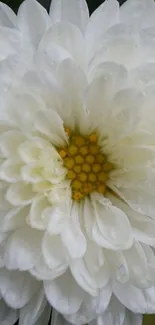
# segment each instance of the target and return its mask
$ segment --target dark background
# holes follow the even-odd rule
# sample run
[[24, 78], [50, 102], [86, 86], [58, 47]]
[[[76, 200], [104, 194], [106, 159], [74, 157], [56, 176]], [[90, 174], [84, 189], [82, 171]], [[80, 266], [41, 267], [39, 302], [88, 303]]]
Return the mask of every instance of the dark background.
[[[10, 6], [16, 13], [18, 10], [19, 5], [21, 4], [23, 0], [0, 0]], [[85, 0], [87, 1], [90, 12], [91, 13], [102, 3], [105, 1], [103, 0]], [[155, 317], [154, 315], [152, 316], [146, 316], [144, 317], [144, 321], [143, 325], [155, 325]], [[37, 0], [48, 10], [49, 10], [49, 5], [50, 7], [51, 0]], [[118, 0], [121, 6], [126, 0]], [[43, 324], [41, 325], [45, 325], [47, 324]], [[17, 325], [17, 323], [15, 324]], [[134, 297], [133, 298], [134, 300]]]
[[[4, 2], [10, 6], [16, 13], [17, 11], [19, 6], [22, 1], [23, 0], [2, 0], [2, 2]], [[90, 12], [93, 12], [100, 4], [104, 2], [104, 0], [85, 0], [87, 1]], [[51, 0], [38, 0], [48, 11], [51, 1]], [[127, 0], [119, 0], [119, 3], [122, 4]]]

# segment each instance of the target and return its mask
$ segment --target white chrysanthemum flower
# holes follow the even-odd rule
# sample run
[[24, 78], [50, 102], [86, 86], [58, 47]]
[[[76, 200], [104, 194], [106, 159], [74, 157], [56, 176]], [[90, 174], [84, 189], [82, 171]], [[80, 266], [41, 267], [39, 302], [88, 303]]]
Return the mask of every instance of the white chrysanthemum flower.
[[[154, 254], [155, 240], [155, 133], [154, 129], [155, 121], [154, 107], [155, 103], [154, 87], [155, 83], [155, 47], [154, 42], [155, 4], [153, 0], [128, 0], [120, 9], [117, 0], [108, 0], [98, 8], [90, 18], [85, 0], [52, 0], [50, 15], [34, 0], [27, 0], [21, 5], [17, 18], [6, 5], [0, 3], [0, 41], [2, 45], [0, 61], [1, 72], [0, 173], [0, 208], [1, 212], [0, 227], [0, 291], [2, 298], [10, 308], [19, 309], [20, 325], [32, 325], [47, 324], [50, 314], [50, 305], [58, 311], [53, 312], [52, 324], [67, 322], [79, 325], [94, 322], [112, 325], [141, 324], [141, 316], [135, 316], [131, 313], [151, 313], [155, 311], [155, 258]], [[58, 312], [62, 313], [66, 320], [62, 320]]]

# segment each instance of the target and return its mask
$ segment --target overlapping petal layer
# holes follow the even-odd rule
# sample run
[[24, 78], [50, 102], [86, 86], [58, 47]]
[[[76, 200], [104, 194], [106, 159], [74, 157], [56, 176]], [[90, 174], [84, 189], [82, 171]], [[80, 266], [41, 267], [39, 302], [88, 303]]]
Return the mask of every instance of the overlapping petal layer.
[[[137, 313], [153, 313], [155, 297], [154, 290], [155, 205], [154, 201], [155, 189], [155, 136], [154, 127], [155, 119], [154, 108], [155, 100], [154, 91], [155, 79], [154, 32], [155, 4], [153, 0], [128, 0], [120, 9], [117, 0], [109, 0], [104, 3], [89, 17], [87, 6], [85, 0], [53, 0], [49, 14], [34, 0], [26, 0], [21, 6], [16, 17], [9, 7], [1, 3], [0, 8], [0, 90], [0, 219], [0, 292], [2, 296], [2, 324], [11, 325], [19, 317], [19, 325], [37, 325], [48, 322], [50, 315], [50, 305], [63, 315], [64, 319], [54, 311], [51, 325], [72, 323], [79, 325], [83, 323], [117, 325], [141, 324], [141, 317], [132, 315], [131, 311]], [[67, 170], [58, 149], [69, 145], [70, 138], [66, 131], [66, 127], [73, 132], [78, 129], [78, 133], [87, 136], [96, 131], [101, 154], [108, 158], [114, 169], [109, 172], [105, 195], [93, 192], [79, 202], [73, 201], [71, 182], [67, 177]], [[18, 314], [15, 309], [20, 309]]]

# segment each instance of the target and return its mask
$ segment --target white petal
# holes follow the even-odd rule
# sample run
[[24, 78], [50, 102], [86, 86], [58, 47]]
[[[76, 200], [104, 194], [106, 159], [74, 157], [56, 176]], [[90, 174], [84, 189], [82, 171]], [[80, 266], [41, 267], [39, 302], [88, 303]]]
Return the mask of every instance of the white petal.
[[112, 186], [113, 190], [131, 207], [134, 211], [144, 215], [146, 215], [153, 218], [155, 217], [155, 207], [154, 194], [150, 191], [148, 192], [142, 189], [132, 189], [119, 188], [119, 191], [116, 187]]
[[[70, 95], [72, 100], [76, 101], [75, 100], [82, 94], [84, 90], [87, 85], [87, 82], [86, 77], [83, 71], [78, 66], [75, 62], [70, 59], [67, 59], [63, 61], [60, 66], [57, 73], [59, 81], [62, 85], [64, 88], [66, 85], [66, 92], [68, 95], [70, 91], [71, 91]], [[74, 97], [75, 95], [75, 99]]]
[[64, 319], [62, 315], [57, 312], [57, 311], [53, 309], [52, 311], [51, 324], [52, 325], [70, 325], [68, 321]]
[[87, 4], [85, 0], [53, 0], [51, 4], [50, 11], [50, 15], [52, 19], [53, 24], [59, 22], [63, 21], [67, 21], [72, 23], [78, 26], [82, 32], [84, 32], [89, 17], [89, 13]]
[[[23, 44], [22, 38], [20, 33], [17, 29], [4, 27], [1, 26], [0, 33], [0, 46], [2, 47], [0, 55], [0, 59], [3, 60], [5, 59], [5, 61], [1, 61], [0, 67], [1, 73], [1, 81], [0, 81], [2, 89], [7, 90], [9, 86], [10, 85], [11, 85], [13, 81], [12, 79], [13, 75], [12, 72], [15, 72], [20, 75], [20, 72], [18, 72], [18, 64], [22, 62], [23, 65], [23, 61], [24, 55], [22, 54]], [[14, 82], [16, 79], [16, 74], [14, 74]], [[25, 54], [27, 53], [25, 48], [24, 46]], [[12, 64], [15, 64], [16, 62], [16, 67]], [[20, 56], [17, 55], [20, 53]]]
[[84, 108], [82, 100], [83, 92], [87, 85], [86, 77], [82, 69], [79, 68], [77, 64], [73, 61], [69, 59], [65, 59], [61, 64], [58, 69], [57, 76], [58, 74], [58, 79], [64, 90], [64, 103], [59, 110], [61, 116], [65, 124], [72, 128], [74, 128], [77, 123], [79, 124], [80, 132], [88, 134], [90, 131], [90, 125], [87, 112]]
[[142, 325], [143, 321], [143, 316], [140, 314], [135, 314], [127, 310], [126, 309], [125, 315], [125, 319], [123, 325]]
[[[93, 67], [97, 66], [103, 62], [117, 62], [118, 64], [122, 64], [129, 68], [134, 68], [138, 65], [146, 61], [146, 56], [144, 51], [145, 47], [139, 46], [139, 35], [135, 33], [125, 25], [118, 24], [111, 27], [106, 33], [102, 35], [102, 39], [100, 39], [100, 44], [99, 42], [97, 50], [94, 54], [94, 51], [91, 52], [93, 56], [90, 62]], [[140, 58], [139, 57], [141, 52], [144, 52]], [[128, 32], [123, 34], [124, 30]], [[121, 34], [120, 32], [121, 29]]]
[[66, 262], [65, 253], [61, 240], [60, 236], [50, 236], [47, 232], [44, 236], [44, 237], [42, 245], [42, 250], [44, 258], [48, 266], [52, 269], [59, 269], [60, 266], [65, 267], [67, 263]]
[[[58, 75], [58, 79], [60, 83], [65, 91], [66, 104], [68, 105], [67, 110], [69, 111], [63, 110], [61, 114], [63, 114], [62, 117], [65, 123], [68, 125], [68, 123], [74, 123], [70, 125], [72, 127], [79, 121], [79, 125], [84, 123], [82, 119], [86, 120], [85, 123], [87, 128], [87, 123], [88, 123], [85, 116], [86, 114], [83, 108], [82, 100], [81, 99], [83, 92], [87, 85], [87, 82], [86, 77], [82, 69], [79, 68], [77, 64], [73, 61], [69, 59], [67, 59], [63, 61], [59, 67], [57, 75]], [[64, 115], [67, 113], [67, 117]], [[70, 116], [71, 113], [74, 116]], [[87, 130], [84, 131], [87, 132]]]
[[89, 293], [89, 294], [93, 296], [97, 296], [98, 291], [97, 289], [97, 285], [95, 280], [91, 275], [88, 270], [86, 266], [85, 261], [81, 259], [82, 260], [76, 260], [71, 263], [70, 266], [71, 271], [76, 281], [83, 289], [84, 290]]
[[14, 206], [16, 206], [21, 205], [19, 206], [27, 205], [31, 203], [35, 195], [35, 194], [32, 190], [32, 186], [29, 184], [24, 183], [20, 182], [22, 183], [13, 184], [10, 186], [6, 194], [6, 199]]
[[53, 25], [48, 31], [44, 37], [40, 45], [40, 49], [47, 45], [48, 42], [52, 42], [58, 45], [67, 51], [76, 62], [77, 64], [83, 68], [85, 67], [85, 46], [84, 39], [80, 31], [76, 26], [66, 22], [61, 22], [61, 23]]
[[97, 44], [101, 45], [100, 44], [101, 41], [104, 33], [110, 26], [114, 25], [118, 22], [119, 16], [119, 3], [115, 0], [111, 0], [105, 2], [98, 7], [91, 16], [86, 30], [86, 38], [88, 50], [88, 56], [90, 59], [91, 53], [92, 55], [95, 51]]
[[[59, 183], [52, 187], [52, 188], [48, 196], [48, 199], [49, 201], [53, 206], [51, 210], [50, 209], [46, 211], [45, 210], [45, 215], [49, 216], [49, 221], [48, 229], [50, 233], [59, 233], [61, 229], [61, 221], [63, 220], [64, 216], [64, 211], [66, 212], [65, 214], [66, 220], [63, 221], [66, 221], [70, 215], [67, 211], [68, 211], [68, 205], [70, 205], [71, 201], [71, 197], [72, 193], [71, 192], [70, 181], [60, 179]], [[56, 220], [53, 219], [54, 213], [58, 214]], [[63, 205], [63, 210], [61, 206], [61, 205]], [[66, 173], [66, 169], [65, 172], [64, 177]], [[57, 227], [58, 225], [58, 229]]]
[[38, 110], [44, 110], [45, 108], [45, 104], [43, 100], [39, 94], [35, 95], [36, 94], [31, 92], [33, 91], [28, 90], [28, 93], [22, 93], [21, 89], [21, 93], [16, 94], [13, 99], [10, 103], [9, 108], [9, 115], [11, 115], [11, 118], [17, 127], [18, 128], [25, 134], [29, 137], [30, 133], [34, 133], [31, 131], [34, 130], [34, 122], [36, 114]]
[[44, 179], [42, 175], [42, 170], [40, 164], [34, 163], [32, 163], [28, 165], [25, 165], [21, 168], [20, 173], [20, 180], [22, 179], [23, 181], [32, 183], [32, 184], [34, 183], [35, 184], [40, 182], [44, 180]]
[[10, 157], [8, 156], [14, 157], [15, 153], [16, 154], [18, 146], [23, 142], [24, 138], [23, 134], [20, 132], [15, 130], [11, 130], [9, 131], [4, 133], [0, 138], [0, 150], [4, 156], [5, 157]]
[[9, 131], [10, 127], [8, 124], [9, 123], [2, 120], [0, 123], [0, 135], [1, 135], [5, 132]]
[[99, 271], [99, 269], [103, 266], [105, 261], [103, 252], [102, 248], [97, 245], [97, 244], [90, 240], [87, 240], [87, 250], [84, 258], [88, 269], [92, 274], [94, 274]]
[[[109, 125], [110, 129], [109, 136], [113, 138], [114, 143], [119, 140], [131, 135], [137, 126], [139, 122], [140, 117], [142, 114], [142, 110], [144, 99], [144, 94], [138, 90], [133, 88], [129, 88], [125, 89], [122, 89], [119, 91], [117, 93], [114, 97], [111, 104], [111, 113], [109, 116]], [[128, 121], [128, 124], [126, 125], [125, 121]]]
[[67, 221], [69, 216], [68, 216], [65, 209], [66, 208], [66, 204], [64, 204], [63, 203], [62, 208], [60, 204], [59, 206], [55, 205], [53, 207], [47, 208], [44, 212], [44, 217], [48, 219], [49, 220], [48, 224], [48, 228], [47, 230], [49, 234], [54, 235], [60, 234], [63, 231], [66, 224], [66, 219]]
[[[9, 88], [13, 86], [13, 83], [15, 85], [19, 78], [23, 77], [23, 76], [26, 72], [28, 67], [29, 67], [32, 57], [31, 49], [26, 46], [26, 44], [23, 46], [27, 48], [26, 49], [22, 50], [18, 45], [14, 44], [10, 46], [9, 44], [9, 46], [2, 41], [0, 36], [0, 46], [3, 46], [3, 52], [1, 49], [0, 57], [1, 61], [0, 62], [0, 68], [1, 78], [0, 82], [1, 90], [0, 89], [1, 95], [1, 101], [0, 99], [1, 107], [1, 112], [0, 110], [1, 116], [1, 120], [9, 122], [8, 121], [8, 117], [10, 121], [10, 113], [9, 115], [10, 105], [6, 109], [6, 100], [8, 100], [8, 93], [6, 90], [11, 89]], [[19, 43], [21, 46], [22, 39], [20, 39], [21, 35], [18, 38], [17, 44]], [[14, 29], [8, 29], [11, 30], [13, 34], [14, 33]], [[11, 38], [15, 38], [14, 34]], [[16, 54], [13, 52], [17, 52]], [[5, 34], [4, 37], [5, 39]], [[13, 46], [13, 51], [12, 49]]]
[[111, 290], [111, 285], [108, 285], [105, 287], [100, 291], [99, 292], [97, 297], [91, 297], [90, 295], [86, 295], [79, 310], [74, 314], [68, 315], [64, 315], [65, 319], [67, 319], [71, 324], [82, 325], [88, 323], [93, 319], [95, 318], [96, 319], [97, 314], [103, 314], [107, 308], [108, 305], [110, 300], [112, 291]]
[[148, 289], [144, 289], [143, 292], [146, 302], [146, 307], [144, 308], [146, 308], [144, 313], [148, 313], [153, 314], [155, 313], [155, 288], [154, 286]]
[[[97, 243], [108, 248], [112, 248], [115, 250], [123, 248], [126, 249], [130, 247], [131, 247], [133, 239], [132, 238], [132, 234], [130, 225], [127, 217], [123, 211], [112, 205], [111, 204], [109, 200], [105, 199], [101, 196], [99, 194], [99, 196], [94, 194], [93, 196], [92, 194], [92, 202], [94, 206], [97, 227], [95, 228], [94, 226], [94, 238]], [[97, 234], [102, 235], [102, 237], [97, 237]], [[106, 247], [106, 242], [108, 243]], [[103, 236], [103, 240], [102, 242], [102, 238]]]
[[30, 212], [27, 220], [31, 227], [39, 230], [43, 230], [47, 228], [48, 222], [48, 216], [43, 212], [49, 207], [49, 203], [47, 199], [43, 196], [44, 197], [40, 196], [42, 197], [36, 197], [33, 201], [31, 205]]
[[85, 93], [85, 105], [89, 115], [90, 113], [91, 122], [94, 129], [100, 125], [102, 119], [102, 128], [104, 123], [106, 128], [107, 117], [109, 113], [111, 97], [112, 87], [112, 79], [111, 77], [107, 77], [103, 75], [98, 78], [97, 78], [91, 83], [88, 86]]
[[17, 21], [15, 13], [12, 11], [10, 7], [5, 4], [1, 2], [0, 5], [0, 25], [5, 26], [3, 27], [15, 28], [17, 25]]
[[154, 249], [149, 246], [145, 244], [142, 244], [142, 247], [143, 249], [147, 260], [149, 273], [149, 278], [152, 282], [153, 283], [154, 283], [155, 275], [155, 260]]
[[19, 324], [20, 325], [34, 325], [40, 317], [44, 311], [47, 305], [47, 301], [44, 295], [44, 293], [42, 289], [33, 297], [32, 298], [29, 303], [22, 308], [20, 309]]
[[88, 298], [88, 302], [83, 302], [79, 310], [74, 314], [64, 315], [66, 322], [67, 320], [67, 324], [65, 323], [63, 324], [68, 325], [66, 324], [71, 325], [69, 324], [81, 325], [89, 323], [92, 319], [96, 317], [96, 312], [94, 306], [91, 305], [93, 305]]
[[[107, 263], [106, 260], [103, 259], [103, 257], [101, 249], [96, 245], [96, 256], [94, 256], [95, 250], [93, 247], [95, 246], [95, 243], [91, 244], [92, 248], [89, 252], [87, 248], [87, 251], [84, 257], [85, 264], [88, 271], [94, 282], [98, 289], [99, 288], [103, 288], [108, 282], [110, 277], [109, 274], [109, 268]], [[93, 262], [96, 263], [94, 266]], [[92, 253], [92, 257], [91, 255]]]
[[139, 241], [146, 244], [150, 245], [154, 245], [155, 243], [155, 236], [154, 238], [155, 232], [155, 223], [154, 219], [152, 219], [137, 212], [130, 208], [126, 203], [119, 199], [115, 196], [110, 194], [108, 194], [109, 199], [111, 200], [113, 204], [117, 206], [124, 211], [127, 216], [128, 216], [132, 229], [134, 238]]
[[57, 113], [57, 112], [51, 109], [47, 112], [38, 112], [35, 118], [35, 126], [38, 131], [43, 134], [46, 135], [53, 144], [53, 145], [58, 146], [62, 146], [62, 147], [66, 145], [67, 141], [68, 140], [64, 130], [63, 123], [62, 119], [60, 117]]
[[9, 231], [13, 230], [26, 226], [26, 219], [28, 215], [29, 211], [29, 207], [17, 208], [19, 207], [15, 208], [10, 207], [7, 212], [3, 210], [3, 214], [1, 217], [0, 221], [0, 225], [1, 231]]
[[121, 302], [124, 305], [133, 312], [136, 313], [144, 314], [149, 313], [154, 313], [155, 311], [155, 288], [153, 287], [152, 287], [148, 289], [142, 289], [144, 290], [135, 287], [129, 284], [123, 285], [115, 284], [114, 288], [113, 289], [116, 296]]
[[87, 250], [84, 257], [85, 264], [88, 270], [88, 271], [94, 280], [98, 288], [103, 288], [107, 283], [109, 279], [109, 271], [108, 266], [104, 258], [103, 251], [99, 246], [92, 241], [87, 240]]
[[33, 276], [39, 280], [52, 280], [59, 276], [60, 276], [67, 270], [68, 266], [67, 264], [61, 265], [55, 269], [53, 269], [49, 268], [43, 256], [41, 254], [39, 258], [36, 263], [34, 267], [34, 268], [30, 270], [30, 272]]
[[125, 314], [125, 309], [123, 305], [113, 296], [112, 295], [111, 302], [110, 300], [109, 306], [105, 312], [97, 317], [97, 322], [94, 320], [89, 324], [92, 325], [96, 325], [96, 322], [97, 324], [98, 325], [122, 325], [124, 324]]
[[[115, 154], [112, 156], [114, 160], [116, 159], [116, 163], [119, 159], [119, 166], [122, 167], [126, 166], [126, 168], [131, 168], [131, 166], [136, 168], [138, 166], [142, 166], [142, 164], [148, 165], [147, 164], [148, 160], [151, 161], [154, 159], [154, 147], [151, 145], [146, 144], [143, 142], [144, 143], [140, 143], [128, 144], [126, 143], [118, 146], [117, 149], [116, 155], [117, 158], [115, 158]], [[146, 139], [147, 135], [147, 134], [143, 133], [143, 135]], [[133, 141], [136, 141], [136, 139], [133, 139]], [[132, 156], [131, 154], [132, 151]]]
[[87, 242], [86, 244], [86, 239], [81, 229], [81, 227], [79, 221], [79, 206], [75, 204], [74, 204], [71, 212], [71, 216], [63, 230], [61, 234], [61, 236], [62, 242], [65, 247], [67, 251], [69, 256], [73, 259], [76, 258], [80, 258], [85, 254], [86, 250], [87, 246], [86, 248]]
[[87, 235], [90, 240], [94, 239], [93, 238], [92, 233], [93, 226], [95, 221], [94, 220], [94, 211], [92, 206], [90, 200], [86, 197], [83, 203], [83, 205], [81, 211], [81, 218], [83, 221], [85, 230]]
[[58, 153], [52, 144], [48, 141], [40, 137], [36, 137], [31, 140], [28, 140], [24, 142], [19, 146], [18, 151], [21, 158], [24, 162], [28, 164], [33, 163], [38, 163], [38, 161], [43, 164], [45, 164], [45, 162], [47, 166], [47, 158], [48, 160], [50, 159], [52, 164], [53, 162], [59, 158], [59, 154]]
[[133, 213], [133, 218], [131, 217], [130, 216], [130, 221], [131, 225], [133, 228], [134, 236], [136, 239], [137, 240], [143, 243], [150, 245], [155, 245], [155, 220], [152, 219], [143, 215], [139, 214], [139, 220], [134, 218], [134, 212]]
[[[154, 36], [153, 38], [154, 32], [154, 24], [155, 6], [152, 11], [150, 9], [149, 15], [144, 15], [144, 29], [141, 30], [140, 35], [141, 42], [142, 46], [142, 50], [144, 47], [144, 56], [142, 62], [143, 65], [144, 63], [144, 68], [145, 70], [145, 65], [147, 65], [149, 61], [150, 63], [150, 69], [151, 67], [151, 61], [153, 64], [154, 60], [152, 60], [153, 56], [154, 46]], [[154, 69], [152, 69], [152, 75], [150, 72], [150, 81], [153, 82], [153, 78], [153, 73]], [[146, 79], [145, 84], [148, 83], [149, 85], [149, 79], [148, 81], [147, 76], [149, 75], [149, 71], [148, 69], [148, 74], [146, 71]], [[148, 59], [148, 57], [151, 59], [147, 60], [146, 61], [146, 56]], [[152, 87], [153, 85], [153, 83], [152, 82]], [[146, 22], [146, 26], [145, 23], [145, 21]], [[135, 66], [134, 66], [135, 68], [137, 67]], [[149, 68], [149, 66], [147, 67]], [[145, 19], [146, 17], [146, 20]], [[146, 21], [147, 20], [147, 23]], [[138, 84], [139, 86], [139, 83]], [[143, 87], [143, 84], [142, 85]], [[151, 87], [151, 84], [150, 85]], [[152, 89], [153, 91], [153, 88]]]
[[150, 285], [148, 273], [149, 272], [148, 267], [148, 265], [146, 257], [142, 247], [138, 242], [135, 242], [131, 248], [127, 250], [124, 251], [123, 254], [126, 260], [127, 265], [129, 270], [130, 282], [137, 287], [142, 288], [149, 287]]
[[3, 325], [11, 325], [15, 324], [15, 323], [18, 319], [19, 315], [18, 310], [14, 310], [9, 307], [8, 306], [4, 301], [2, 298], [0, 301], [0, 324]]
[[[110, 99], [110, 95], [109, 93], [110, 89], [108, 87], [108, 83], [110, 88], [111, 86], [111, 96], [112, 98], [112, 94], [115, 93], [122, 88], [129, 86], [129, 79], [128, 72], [124, 65], [116, 63], [117, 62], [103, 62], [102, 58], [101, 61], [101, 63], [94, 66], [95, 61], [95, 57], [94, 55], [94, 59], [91, 63], [90, 68], [88, 72], [89, 74], [89, 78], [91, 82], [97, 80], [101, 77], [105, 82], [105, 86], [107, 85], [107, 90], [108, 92], [109, 97]], [[107, 84], [106, 83], [106, 78], [107, 80]], [[104, 82], [103, 85], [104, 87]], [[106, 96], [106, 91], [105, 94]], [[104, 79], [105, 77], [105, 81]]]
[[112, 293], [111, 283], [108, 283], [108, 284], [101, 289], [100, 289], [97, 297], [91, 298], [90, 299], [93, 306], [97, 314], [101, 314], [105, 312], [110, 302], [111, 297]]
[[[38, 86], [40, 91], [46, 105], [45, 111], [47, 110], [46, 108], [52, 108], [52, 113], [54, 109], [57, 113], [58, 111], [59, 106], [64, 105], [64, 101], [63, 92], [56, 78], [56, 71], [59, 65], [69, 55], [65, 50], [51, 41], [51, 42], [44, 45], [43, 46], [39, 52], [43, 52], [47, 54], [44, 56], [46, 57], [42, 58], [42, 54], [40, 54], [40, 61], [38, 61], [36, 65], [37, 69], [38, 70], [34, 72], [34, 71], [30, 73], [26, 79], [26, 83], [28, 84], [32, 82], [32, 88], [33, 86], [35, 90], [38, 94]], [[60, 125], [62, 125], [62, 121], [60, 116], [56, 116], [56, 113], [54, 119], [58, 120]], [[46, 67], [44, 66], [44, 62], [42, 62], [42, 59], [46, 61]], [[41, 42], [40, 47], [42, 43], [43, 42]]]
[[0, 166], [0, 175], [1, 179], [2, 179], [8, 182], [13, 183], [21, 180], [21, 174], [20, 172], [22, 164], [21, 162], [17, 160], [17, 161], [9, 159], [7, 160], [5, 160]]
[[15, 309], [22, 308], [25, 304], [29, 303], [28, 302], [35, 293], [38, 288], [38, 282], [31, 276], [26, 272], [15, 271], [11, 271], [11, 272], [6, 269], [1, 269], [0, 272], [0, 291], [2, 295], [2, 296], [8, 305]]
[[133, 81], [136, 86], [137, 87], [141, 89], [145, 89], [143, 88], [148, 86], [148, 85], [153, 83], [155, 78], [155, 64], [153, 63], [148, 63], [144, 64], [139, 67], [132, 70], [131, 71], [131, 77]]
[[29, 208], [27, 207], [17, 207], [13, 208], [11, 204], [7, 201], [5, 197], [8, 186], [6, 186], [6, 182], [4, 185], [1, 180], [0, 197], [0, 225], [1, 231], [8, 231], [19, 228], [20, 227], [26, 225], [26, 218], [28, 214], [29, 210]]
[[0, 268], [4, 267], [4, 257], [6, 244], [8, 237], [8, 233], [0, 233]]
[[83, 296], [83, 292], [77, 284], [72, 276], [69, 271], [63, 275], [56, 279], [50, 282], [51, 281], [45, 281], [44, 284], [45, 291], [47, 298], [50, 303], [55, 309], [63, 314], [68, 314], [75, 313], [79, 308], [82, 302]]
[[32, 268], [35, 264], [40, 254], [42, 235], [43, 234], [39, 232], [31, 229], [32, 228], [22, 228], [13, 233], [13, 235], [9, 237], [9, 239], [6, 244], [4, 262], [5, 260], [5, 266], [9, 269], [18, 269], [22, 271], [28, 270]]
[[35, 141], [29, 142], [31, 141], [24, 141], [19, 147], [19, 153], [20, 157], [23, 161], [24, 162], [29, 164], [30, 163], [36, 162], [39, 158], [40, 151], [39, 144], [38, 147]]
[[115, 170], [111, 172], [109, 179], [108, 185], [113, 185], [119, 188], [132, 189], [141, 189], [145, 188], [146, 191], [151, 191], [155, 183], [155, 174], [154, 169], [153, 169], [149, 166], [145, 166], [141, 164], [138, 165], [140, 166], [132, 166], [124, 168], [120, 168]]
[[108, 262], [110, 266], [110, 272], [113, 278], [122, 283], [127, 283], [125, 282], [129, 281], [129, 272], [126, 260], [125, 259], [122, 252], [118, 251], [115, 252], [111, 250], [104, 250], [104, 254], [107, 259]]
[[39, 318], [35, 323], [34, 325], [40, 325], [45, 324], [45, 325], [47, 324], [48, 325], [49, 323], [50, 318], [52, 310], [51, 311], [51, 306], [48, 304], [45, 308], [44, 312], [42, 314]]
[[106, 240], [101, 232], [99, 227], [97, 223], [95, 223], [93, 227], [93, 231], [92, 232], [93, 236], [93, 240], [100, 246], [106, 248], [114, 250], [117, 250], [117, 248], [113, 245], [110, 244], [109, 241]]
[[[126, 23], [132, 24], [138, 27], [143, 23], [143, 19], [145, 23], [145, 20], [147, 17], [149, 21], [150, 14], [149, 16], [149, 9], [151, 9], [150, 12], [153, 11], [154, 7], [154, 3], [153, 0], [142, 0], [144, 1], [138, 0], [134, 1], [132, 0], [129, 1], [123, 4], [124, 5], [120, 7], [120, 20]], [[144, 19], [141, 18], [143, 17]]]
[[19, 9], [17, 18], [19, 27], [23, 34], [31, 41], [34, 46], [38, 45], [43, 35], [46, 31], [50, 24], [50, 21], [48, 15], [46, 11], [37, 1], [33, 0], [26, 0], [20, 7]]
[[0, 209], [1, 211], [5, 211], [5, 212], [9, 210], [11, 207], [11, 206], [7, 201], [5, 198], [5, 194], [8, 187], [8, 184], [6, 182], [2, 181], [0, 183]]
[[[53, 43], [53, 42], [50, 37], [50, 31], [49, 33], [47, 32], [41, 41], [39, 45], [39, 49], [36, 54], [35, 58], [37, 69], [40, 68], [41, 72], [46, 71], [46, 75], [47, 75], [47, 71], [50, 72], [50, 80], [51, 78], [51, 74], [55, 74], [57, 69], [57, 68], [62, 61], [68, 58], [72, 58], [71, 54], [61, 46], [57, 44]], [[51, 101], [50, 100], [51, 98], [57, 100], [59, 103], [60, 99], [61, 98], [57, 98], [56, 96], [60, 90], [58, 86], [53, 84], [53, 86], [57, 86], [56, 89], [57, 90], [56, 94], [53, 88], [51, 93], [50, 90], [52, 89], [49, 89], [45, 88], [45, 83], [44, 85], [42, 81], [41, 83], [42, 83], [45, 90], [43, 94], [47, 102], [48, 97], [49, 99], [49, 105], [51, 105]], [[54, 106], [55, 102], [53, 102], [52, 107]], [[45, 80], [47, 84], [47, 80], [45, 79]], [[32, 80], [31, 78], [31, 82], [32, 84]], [[49, 87], [49, 83], [48, 81], [48, 85]]]

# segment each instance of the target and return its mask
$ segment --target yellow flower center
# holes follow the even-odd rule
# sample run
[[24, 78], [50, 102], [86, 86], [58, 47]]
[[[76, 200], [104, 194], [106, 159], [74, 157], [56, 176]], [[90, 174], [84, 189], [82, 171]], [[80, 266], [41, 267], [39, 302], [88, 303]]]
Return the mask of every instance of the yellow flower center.
[[107, 188], [106, 183], [109, 176], [109, 172], [113, 169], [113, 165], [108, 161], [106, 156], [101, 153], [101, 149], [98, 143], [98, 138], [96, 133], [91, 134], [87, 136], [79, 135], [81, 134], [72, 133], [69, 128], [64, 128], [69, 138], [68, 146], [58, 149], [59, 154], [64, 161], [64, 165], [67, 169], [67, 179], [71, 181], [72, 194], [73, 200], [79, 201], [86, 196], [95, 191], [102, 194], [105, 194]]

